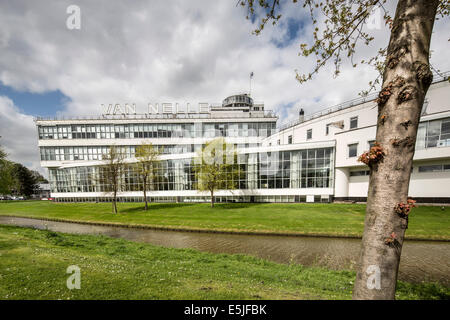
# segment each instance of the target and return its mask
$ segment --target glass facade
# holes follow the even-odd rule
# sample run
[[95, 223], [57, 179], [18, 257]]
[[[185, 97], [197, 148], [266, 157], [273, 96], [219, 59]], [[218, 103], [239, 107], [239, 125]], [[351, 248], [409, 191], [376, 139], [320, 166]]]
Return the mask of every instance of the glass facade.
[[[276, 152], [239, 154], [237, 158], [237, 174], [231, 178], [230, 184], [237, 186], [237, 189], [263, 189], [306, 188], [333, 188], [334, 172], [334, 148], [319, 148], [315, 149]], [[74, 192], [108, 192], [109, 186], [100, 181], [102, 166], [82, 166], [67, 168], [49, 168], [49, 178], [51, 186], [51, 192], [63, 193]], [[165, 191], [176, 190], [195, 190], [196, 183], [194, 171], [194, 165], [192, 157], [187, 159], [165, 160], [160, 161], [156, 171], [156, 177], [149, 186], [149, 190]], [[133, 191], [142, 191], [142, 185], [133, 164], [128, 164], [122, 176], [122, 192]]]
[[185, 138], [208, 137], [250, 137], [254, 136], [267, 137], [276, 132], [276, 122], [243, 122], [229, 123], [220, 122], [216, 123], [188, 123], [176, 124], [172, 123], [164, 124], [145, 123], [125, 124], [90, 124], [70, 125], [38, 126], [39, 139], [43, 140], [58, 139], [119, 139], [142, 138]]

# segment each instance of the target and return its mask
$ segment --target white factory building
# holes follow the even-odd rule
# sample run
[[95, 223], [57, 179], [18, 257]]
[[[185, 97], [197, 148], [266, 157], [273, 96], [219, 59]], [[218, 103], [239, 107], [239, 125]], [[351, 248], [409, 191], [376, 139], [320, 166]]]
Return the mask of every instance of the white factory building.
[[[208, 194], [196, 191], [193, 170], [193, 159], [197, 152], [206, 142], [218, 137], [223, 137], [237, 148], [240, 174], [234, 190], [221, 190], [216, 193], [218, 201], [255, 202], [327, 202], [335, 200], [366, 201], [369, 177], [368, 168], [357, 161], [359, 155], [370, 148], [376, 137], [377, 107], [374, 95], [349, 101], [313, 114], [305, 114], [303, 108], [295, 121], [277, 128], [277, 117], [271, 112], [264, 110], [264, 104], [255, 102], [246, 93], [226, 98], [221, 105], [201, 104], [196, 108], [169, 103], [149, 105], [149, 113], [136, 114], [135, 107], [110, 105], [104, 108], [109, 114], [96, 117], [72, 119], [36, 119], [39, 135], [39, 144], [42, 166], [48, 168], [52, 196], [58, 201], [108, 201], [109, 195], [97, 180], [92, 178], [103, 163], [102, 157], [111, 145], [119, 146], [130, 164], [135, 162], [134, 154], [136, 146], [150, 142], [154, 145], [163, 147], [164, 152], [160, 157], [161, 163], [158, 181], [154, 182], [147, 194], [151, 201], [175, 201], [179, 202], [210, 201]], [[421, 202], [450, 202], [450, 85], [447, 74], [437, 77], [428, 90], [421, 117], [415, 152], [409, 195]], [[120, 195], [120, 201], [143, 201], [143, 194], [139, 178], [130, 170], [123, 175], [126, 183]]]

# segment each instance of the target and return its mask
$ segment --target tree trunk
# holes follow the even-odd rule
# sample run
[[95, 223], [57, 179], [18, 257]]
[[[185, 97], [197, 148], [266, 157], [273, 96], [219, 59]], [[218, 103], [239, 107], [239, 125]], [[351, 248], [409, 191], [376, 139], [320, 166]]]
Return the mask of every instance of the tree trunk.
[[114, 191], [113, 196], [113, 205], [112, 203], [113, 209], [113, 214], [117, 214], [118, 210], [117, 212], [117, 193], [118, 192]]
[[113, 198], [112, 205], [112, 210], [113, 214], [116, 214], [117, 212], [116, 200]]
[[418, 126], [422, 107], [426, 93], [432, 81], [432, 74], [429, 67], [429, 52], [432, 30], [439, 0], [399, 0], [391, 33], [383, 79], [383, 86], [378, 99], [378, 119], [376, 140], [386, 154], [378, 161], [369, 162], [370, 172], [370, 179], [363, 238], [353, 295], [353, 299], [395, 299], [397, 276], [407, 219], [397, 214], [395, 208], [397, 204], [407, 202], [409, 184]]
[[214, 191], [211, 191], [211, 208], [214, 208], [215, 199], [214, 198]]
[[148, 209], [148, 205], [146, 193], [147, 184], [146, 183], [146, 178], [144, 178], [143, 183], [143, 188], [144, 198], [145, 206], [144, 210], [147, 211]]

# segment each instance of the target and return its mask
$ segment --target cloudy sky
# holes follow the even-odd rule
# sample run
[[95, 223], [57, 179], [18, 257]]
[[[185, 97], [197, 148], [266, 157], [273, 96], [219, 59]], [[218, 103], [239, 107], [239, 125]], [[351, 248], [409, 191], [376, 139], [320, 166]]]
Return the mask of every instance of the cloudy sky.
[[[267, 26], [261, 36], [251, 35], [257, 23], [245, 19], [247, 11], [236, 4], [236, 0], [186, 0], [126, 1], [91, 0], [81, 1], [50, 0], [30, 1], [0, 1], [0, 131], [1, 141], [11, 159], [40, 170], [36, 131], [33, 120], [34, 116], [73, 116], [101, 114], [100, 104], [119, 103], [136, 103], [138, 109], [143, 111], [149, 102], [218, 103], [228, 95], [249, 91], [249, 73], [254, 72], [252, 95], [255, 100], [264, 102], [266, 109], [275, 111], [280, 117], [279, 124], [294, 120], [301, 106], [307, 114], [356, 97], [377, 74], [369, 67], [353, 69], [349, 64], [343, 64], [339, 78], [332, 77], [333, 66], [327, 67], [308, 84], [300, 85], [295, 79], [295, 70], [306, 72], [311, 71], [313, 60], [298, 56], [299, 43], [311, 41], [311, 23], [301, 5], [282, 0], [281, 13], [283, 17], [277, 27]], [[443, 71], [450, 71], [449, 48], [449, 19], [436, 21], [432, 43], [432, 65]], [[369, 47], [361, 47], [359, 57], [369, 57], [379, 48], [387, 46], [389, 37], [387, 29], [383, 25], [371, 31], [377, 40]], [[81, 30], [71, 30], [66, 27], [67, 6], [77, 4], [81, 10]]]

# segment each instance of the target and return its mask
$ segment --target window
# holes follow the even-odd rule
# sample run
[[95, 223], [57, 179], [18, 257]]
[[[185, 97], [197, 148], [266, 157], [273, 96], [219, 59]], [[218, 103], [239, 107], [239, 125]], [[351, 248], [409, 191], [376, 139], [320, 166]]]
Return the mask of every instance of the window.
[[358, 117], [354, 117], [350, 118], [350, 129], [354, 129], [358, 127]]
[[277, 145], [280, 145], [280, 139], [277, 140]]
[[325, 134], [328, 135], [329, 134], [329, 130], [330, 124], [326, 124], [326, 128], [325, 132], [326, 130]]
[[349, 154], [349, 158], [356, 157], [357, 155], [357, 148], [358, 144], [350, 144], [349, 146], [348, 144], [349, 151], [348, 156]]
[[441, 127], [441, 134], [439, 144], [439, 146], [450, 146], [450, 120], [448, 119], [444, 120], [442, 120]]
[[307, 140], [312, 139], [312, 129], [308, 129], [307, 132]]
[[436, 147], [450, 147], [450, 118], [445, 119], [432, 121], [420, 123], [419, 125], [417, 137], [416, 149], [422, 149]]
[[446, 164], [442, 165], [433, 165], [419, 166], [419, 170], [418, 171], [422, 173], [423, 172], [435, 172], [450, 171], [450, 164]]
[[370, 171], [366, 170], [362, 170], [364, 171], [352, 171], [350, 172], [350, 176], [366, 176], [370, 175]]
[[292, 135], [291, 135], [289, 136], [288, 137], [288, 144], [292, 144]]
[[369, 142], [368, 140], [369, 148], [372, 148], [375, 144], [376, 141], [374, 140], [370, 140]]
[[427, 138], [427, 147], [437, 147], [438, 145], [439, 138], [441, 126], [441, 123], [438, 121], [432, 121], [428, 123]]

